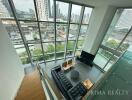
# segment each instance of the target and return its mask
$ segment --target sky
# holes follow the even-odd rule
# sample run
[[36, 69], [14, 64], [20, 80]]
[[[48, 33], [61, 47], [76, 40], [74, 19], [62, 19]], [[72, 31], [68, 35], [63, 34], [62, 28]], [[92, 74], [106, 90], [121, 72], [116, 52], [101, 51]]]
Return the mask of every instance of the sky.
[[[29, 9], [33, 9], [34, 11], [34, 5], [33, 0], [13, 0], [13, 1], [15, 5], [16, 9], [23, 11], [29, 11]], [[61, 12], [64, 12], [62, 13], [66, 12], [67, 13], [66, 11], [68, 10], [68, 4], [66, 3], [62, 3], [62, 2], [59, 4]], [[73, 5], [72, 9], [73, 9], [72, 13], [76, 14], [80, 13], [81, 7], [77, 5]], [[53, 5], [53, 0], [50, 0], [51, 5]], [[91, 12], [91, 9], [86, 10], [89, 12]]]
[[[116, 26], [116, 27], [125, 28], [129, 28], [129, 30], [132, 25], [132, 9], [125, 9], [121, 15], [121, 17], [120, 17]], [[118, 13], [117, 12], [117, 14], [118, 14]]]
[[33, 9], [34, 11], [34, 7], [33, 0], [13, 0], [14, 4], [16, 8], [17, 9], [23, 11], [29, 11], [29, 9]]

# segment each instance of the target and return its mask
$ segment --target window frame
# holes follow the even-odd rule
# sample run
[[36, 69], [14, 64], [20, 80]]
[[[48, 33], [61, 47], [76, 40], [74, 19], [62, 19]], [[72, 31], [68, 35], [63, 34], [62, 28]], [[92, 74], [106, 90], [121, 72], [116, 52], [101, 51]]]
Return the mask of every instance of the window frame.
[[[39, 20], [39, 18], [37, 8], [37, 4], [35, 0], [33, 0], [35, 12], [36, 18], [36, 20], [32, 20], [20, 19], [17, 17], [17, 15], [14, 3], [13, 4], [13, 0], [9, 0], [9, 4], [13, 13], [13, 15], [14, 19], [12, 20], [16, 21], [17, 26], [19, 30], [19, 32], [22, 38], [23, 44], [25, 48], [28, 55], [29, 60], [30, 58], [31, 65], [33, 64], [33, 60], [32, 57], [31, 52], [28, 45], [31, 44], [40, 44], [41, 46], [42, 51], [43, 55], [43, 61], [44, 63], [55, 60], [55, 61], [59, 59], [65, 59], [69, 58], [69, 56], [67, 57], [66, 55], [69, 50], [67, 49], [68, 41], [75, 41], [75, 44], [72, 57], [75, 57], [75, 52], [79, 50], [81, 50], [77, 48], [77, 45], [78, 41], [81, 28], [82, 25], [87, 25], [88, 28], [89, 24], [90, 23], [86, 24], [83, 24], [82, 22], [85, 9], [85, 7], [93, 8], [95, 7], [87, 5], [74, 2], [63, 0], [53, 0], [54, 10], [54, 16], [53, 21], [43, 21]], [[56, 42], [59, 42], [56, 39], [57, 36], [56, 27], [57, 24], [67, 24], [68, 31], [66, 35], [66, 39], [63, 41], [59, 41], [61, 42], [65, 42], [64, 54], [64, 58], [57, 58], [56, 55], [57, 51], [56, 50]], [[37, 23], [39, 35], [40, 40], [38, 41], [26, 41], [26, 39], [23, 32], [22, 33], [22, 29], [21, 26], [20, 21], [25, 21], [30, 23], [35, 22]], [[55, 29], [54, 33], [55, 37], [54, 41], [43, 41], [41, 31], [40, 23], [43, 23], [41, 22], [49, 23], [53, 23], [54, 25], [54, 31]], [[68, 16], [67, 20], [68, 20], [67, 22], [63, 22], [59, 21], [61, 22], [56, 21], [56, 1], [61, 2], [67, 3], [69, 5], [68, 10]], [[43, 46], [43, 43], [51, 43], [49, 42], [54, 42], [55, 48], [54, 52], [55, 58], [55, 59], [47, 61], [45, 59], [45, 54]], [[81, 11], [79, 21], [78, 23], [72, 23], [71, 20], [71, 15], [72, 5], [77, 5], [81, 6]], [[79, 26], [78, 29], [77, 35], [75, 40], [68, 40], [68, 39], [70, 24], [74, 24]], [[92, 10], [93, 12], [93, 9]]]

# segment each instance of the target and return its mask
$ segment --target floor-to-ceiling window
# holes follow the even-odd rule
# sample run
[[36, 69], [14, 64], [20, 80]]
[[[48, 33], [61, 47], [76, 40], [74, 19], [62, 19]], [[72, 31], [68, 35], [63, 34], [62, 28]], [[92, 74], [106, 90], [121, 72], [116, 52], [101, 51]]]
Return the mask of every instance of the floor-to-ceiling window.
[[73, 57], [80, 54], [85, 36], [88, 29], [89, 22], [92, 11], [92, 7], [88, 7], [85, 5], [78, 4], [69, 2], [65, 2], [56, 0], [1, 0], [0, 3], [0, 17], [2, 21], [2, 22], [5, 26], [7, 31], [8, 32], [13, 44], [15, 49], [21, 60], [23, 64], [27, 64], [32, 63], [35, 61], [44, 62], [53, 61], [51, 60], [65, 59], [71, 57]]
[[131, 32], [132, 24], [132, 9], [117, 9], [117, 10], [114, 17], [108, 30], [107, 31], [107, 32], [100, 47], [94, 60], [94, 63], [98, 65], [101, 68], [106, 71], [112, 66], [125, 50], [127, 50], [132, 44], [132, 36]]

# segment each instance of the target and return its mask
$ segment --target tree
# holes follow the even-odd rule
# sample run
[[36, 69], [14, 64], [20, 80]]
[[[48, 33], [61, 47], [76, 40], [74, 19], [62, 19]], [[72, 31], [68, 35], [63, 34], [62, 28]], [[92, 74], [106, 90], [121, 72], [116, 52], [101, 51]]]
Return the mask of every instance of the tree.
[[64, 43], [57, 43], [56, 47], [56, 51], [59, 52], [60, 51], [64, 51], [65, 46]]
[[50, 53], [54, 52], [54, 48], [55, 49], [53, 45], [49, 44], [51, 45], [48, 45], [46, 52]]
[[30, 61], [28, 57], [27, 56], [27, 52], [26, 51], [21, 53], [20, 52], [19, 56], [23, 64], [31, 63], [30, 62]]
[[108, 41], [107, 41], [105, 45], [111, 48], [114, 48], [115, 49], [119, 44], [120, 43], [113, 39]]
[[30, 61], [28, 57], [24, 57], [26, 58], [20, 58], [22, 62], [22, 64], [26, 64], [30, 63]]
[[42, 55], [42, 50], [39, 48], [37, 48], [33, 50], [33, 54], [36, 56]]
[[39, 48], [37, 48], [33, 50], [34, 59], [35, 61], [39, 61], [43, 59], [42, 50]]
[[[105, 45], [111, 48], [112, 48], [116, 49], [119, 45], [120, 42], [119, 42], [115, 40], [111, 40], [107, 41]], [[124, 52], [129, 46], [129, 44], [127, 43], [123, 43], [118, 49], [118, 51]], [[112, 55], [112, 53], [108, 51], [102, 49], [101, 51], [101, 55], [102, 54], [107, 58], [109, 59]], [[118, 58], [116, 56], [112, 56], [114, 57], [110, 60], [114, 61]]]
[[67, 49], [69, 50], [73, 50], [74, 46], [74, 45], [73, 41], [68, 41]]

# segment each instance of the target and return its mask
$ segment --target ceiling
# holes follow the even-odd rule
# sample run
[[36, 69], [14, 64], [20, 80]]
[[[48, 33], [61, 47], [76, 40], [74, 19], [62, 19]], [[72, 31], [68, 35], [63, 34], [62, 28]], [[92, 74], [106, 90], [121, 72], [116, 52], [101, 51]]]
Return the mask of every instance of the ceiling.
[[94, 6], [105, 6], [110, 5], [108, 6], [122, 7], [132, 7], [132, 0], [68, 0], [71, 1], [76, 2], [89, 5]]

